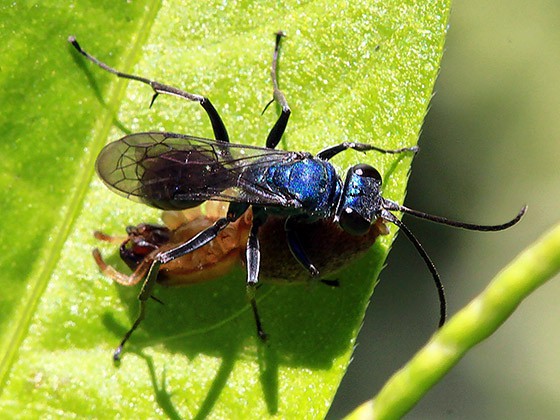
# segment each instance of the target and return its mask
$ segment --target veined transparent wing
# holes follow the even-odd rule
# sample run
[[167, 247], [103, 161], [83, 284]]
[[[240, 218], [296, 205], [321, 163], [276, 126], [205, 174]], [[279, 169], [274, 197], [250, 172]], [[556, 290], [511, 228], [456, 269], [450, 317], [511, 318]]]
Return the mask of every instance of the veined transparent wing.
[[272, 149], [228, 143], [180, 134], [157, 132], [145, 132], [126, 136], [105, 146], [100, 153], [96, 162], [96, 171], [105, 184], [114, 192], [127, 198], [161, 209], [184, 209], [196, 206], [207, 200], [213, 200], [273, 206], [290, 206], [291, 197], [285, 197], [277, 191], [272, 191], [266, 184], [257, 182], [247, 185], [248, 180], [240, 176], [247, 167], [268, 167], [276, 163], [289, 163], [302, 159], [302, 154]]

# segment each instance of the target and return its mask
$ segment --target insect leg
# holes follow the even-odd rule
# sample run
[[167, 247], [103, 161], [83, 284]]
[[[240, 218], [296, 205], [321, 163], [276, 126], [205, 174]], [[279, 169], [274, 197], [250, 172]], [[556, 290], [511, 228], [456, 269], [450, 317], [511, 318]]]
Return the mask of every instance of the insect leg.
[[155, 260], [150, 268], [145, 280], [138, 298], [140, 302], [140, 308], [138, 316], [132, 326], [123, 338], [114, 353], [113, 356], [114, 361], [119, 361], [124, 346], [132, 334], [138, 327], [144, 318], [145, 317], [146, 305], [147, 301], [151, 296], [154, 287], [156, 283], [159, 268], [161, 264], [156, 260]]
[[338, 145], [329, 147], [319, 152], [316, 157], [323, 160], [329, 160], [336, 155], [348, 149], [365, 152], [370, 151], [375, 151], [386, 154], [396, 154], [404, 152], [412, 152], [416, 153], [419, 149], [417, 146], [407, 147], [396, 149], [385, 149], [374, 146], [369, 144], [349, 142], [344, 142]]
[[305, 251], [302, 245], [298, 234], [297, 229], [294, 225], [294, 222], [299, 219], [292, 217], [288, 217], [285, 222], [285, 228], [287, 243], [290, 250], [295, 259], [308, 271], [311, 277], [317, 277], [319, 273], [318, 269], [312, 264]]
[[167, 85], [138, 76], [121, 72], [109, 66], [83, 50], [74, 36], [70, 36], [68, 40], [78, 52], [103, 69], [121, 78], [138, 81], [148, 85], [155, 91], [150, 104], [150, 108], [159, 94], [166, 94], [183, 98], [191, 101], [198, 102], [206, 112], [213, 128], [215, 139], [220, 141], [229, 142], [229, 136], [226, 128], [222, 120], [217, 111], [209, 99], [203, 96], [186, 92], [168, 85]]
[[113, 267], [107, 264], [103, 259], [98, 249], [96, 247], [92, 253], [95, 261], [99, 268], [102, 274], [110, 278], [117, 283], [126, 286], [132, 286], [140, 282], [146, 275], [153, 261], [153, 257], [147, 256], [140, 264], [131, 275], [127, 275], [117, 270]]
[[168, 262], [194, 251], [210, 242], [217, 237], [218, 233], [226, 227], [230, 223], [236, 220], [248, 209], [249, 205], [243, 204], [231, 203], [228, 209], [227, 216], [218, 220], [211, 226], [202, 231], [190, 240], [179, 246], [158, 254], [151, 260], [152, 262], [138, 298], [140, 302], [140, 308], [139, 313], [133, 325], [123, 338], [119, 346], [114, 353], [114, 360], [118, 361], [124, 345], [145, 317], [146, 305], [147, 300], [152, 296], [152, 291], [156, 283], [160, 266]]
[[269, 133], [266, 142], [266, 148], [275, 148], [280, 141], [283, 135], [287, 125], [291, 112], [285, 96], [281, 90], [279, 89], [277, 77], [277, 65], [281, 38], [285, 36], [285, 32], [279, 31], [276, 35], [276, 40], [271, 69], [271, 75], [273, 86], [273, 99], [266, 105], [265, 110], [272, 102], [276, 101], [282, 109], [281, 115]]
[[93, 235], [96, 239], [101, 241], [106, 242], [117, 244], [119, 244], [128, 239], [128, 237], [126, 236], [115, 236], [106, 234], [100, 231], [94, 231]]
[[246, 252], [247, 270], [247, 296], [250, 302], [253, 312], [257, 329], [257, 333], [260, 339], [264, 341], [266, 340], [267, 336], [263, 329], [258, 310], [255, 297], [257, 288], [260, 266], [260, 246], [258, 238], [258, 232], [260, 227], [266, 219], [266, 215], [253, 208], [253, 220], [251, 230], [248, 239]]
[[156, 255], [155, 260], [162, 264], [168, 263], [173, 260], [196, 250], [215, 239], [222, 230], [230, 223], [235, 221], [249, 208], [249, 204], [237, 203], [231, 203], [227, 212], [227, 216], [219, 219], [211, 226], [205, 229], [183, 244], [169, 250]]

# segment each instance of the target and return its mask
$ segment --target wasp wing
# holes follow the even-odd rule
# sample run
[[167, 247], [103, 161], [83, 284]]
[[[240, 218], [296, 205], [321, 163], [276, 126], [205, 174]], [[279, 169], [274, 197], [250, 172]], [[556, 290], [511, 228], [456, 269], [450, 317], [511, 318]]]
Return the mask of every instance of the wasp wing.
[[203, 202], [209, 200], [287, 207], [294, 206], [292, 199], [272, 190], [263, 182], [255, 181], [247, 184], [248, 180], [242, 178], [242, 172], [249, 167], [266, 167], [279, 162], [290, 162], [301, 159], [301, 155], [293, 152], [234, 144], [172, 133], [147, 132], [129, 135], [105, 146], [98, 156], [96, 163], [96, 171], [105, 184], [115, 193], [133, 200], [164, 210], [183, 209], [198, 206]]

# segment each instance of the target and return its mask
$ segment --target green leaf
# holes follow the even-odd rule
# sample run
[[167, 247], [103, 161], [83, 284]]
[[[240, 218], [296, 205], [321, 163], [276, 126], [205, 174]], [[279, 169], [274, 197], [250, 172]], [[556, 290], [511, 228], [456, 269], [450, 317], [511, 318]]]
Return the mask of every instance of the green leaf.
[[[110, 354], [137, 314], [136, 288], [119, 287], [100, 275], [90, 254], [98, 244], [91, 235], [95, 229], [119, 235], [128, 224], [158, 220], [158, 212], [112, 194], [93, 175], [94, 159], [104, 143], [133, 131], [164, 130], [209, 137], [212, 129], [199, 105], [161, 96], [150, 110], [150, 89], [138, 83], [126, 83], [86, 62], [65, 41], [72, 33], [88, 51], [115, 67], [210, 97], [224, 119], [234, 143], [262, 145], [277, 115], [272, 108], [261, 117], [260, 112], [271, 97], [269, 70], [275, 30], [287, 31], [280, 64], [280, 84], [292, 109], [290, 124], [280, 147], [313, 152], [346, 140], [392, 148], [415, 144], [427, 108], [442, 52], [449, 4], [445, 2], [280, 2], [265, 6], [264, 2], [151, 2], [147, 4], [81, 1], [72, 6], [49, 2], [16, 2], [0, 8], [3, 24], [0, 72], [3, 139], [0, 143], [0, 215], [3, 221], [0, 240], [2, 301], [0, 353], [1, 412], [8, 416], [37, 417], [44, 414], [104, 417], [121, 416], [218, 417], [247, 416], [324, 417], [349, 361], [363, 315], [393, 236], [385, 237], [366, 255], [339, 275], [341, 288], [264, 286], [259, 291], [259, 308], [271, 340], [263, 346], [255, 336], [252, 315], [245, 298], [244, 276], [240, 269], [222, 279], [183, 289], [156, 288], [156, 295], [166, 304], [149, 303], [147, 318], [127, 346], [120, 367], [114, 367]], [[411, 158], [346, 152], [333, 162], [341, 169], [363, 160], [375, 165], [385, 177], [384, 196], [402, 202]], [[117, 249], [107, 247], [110, 263], [119, 265]]]

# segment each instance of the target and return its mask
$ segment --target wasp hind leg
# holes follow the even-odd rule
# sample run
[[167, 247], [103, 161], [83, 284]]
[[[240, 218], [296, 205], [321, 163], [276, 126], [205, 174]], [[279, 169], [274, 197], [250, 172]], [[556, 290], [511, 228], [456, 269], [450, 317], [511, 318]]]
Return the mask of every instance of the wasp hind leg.
[[68, 41], [76, 50], [90, 61], [106, 71], [116, 75], [117, 77], [137, 81], [148, 85], [153, 89], [154, 93], [150, 104], [150, 108], [159, 94], [165, 94], [186, 99], [190, 101], [197, 102], [201, 105], [207, 114], [213, 128], [214, 135], [216, 140], [225, 142], [229, 142], [229, 136], [226, 128], [219, 114], [209, 99], [201, 95], [190, 93], [168, 85], [139, 76], [134, 75], [121, 72], [109, 66], [95, 57], [91, 55], [82, 48], [74, 36], [69, 36]]
[[273, 86], [273, 99], [266, 105], [265, 110], [272, 102], [276, 101], [280, 106], [282, 111], [277, 121], [269, 133], [266, 142], [266, 147], [274, 149], [280, 141], [285, 131], [289, 118], [291, 114], [291, 110], [283, 93], [279, 88], [277, 74], [277, 67], [280, 45], [281, 39], [285, 36], [284, 32], [280, 31], [276, 35], [276, 40], [272, 63], [271, 70], [271, 75]]

